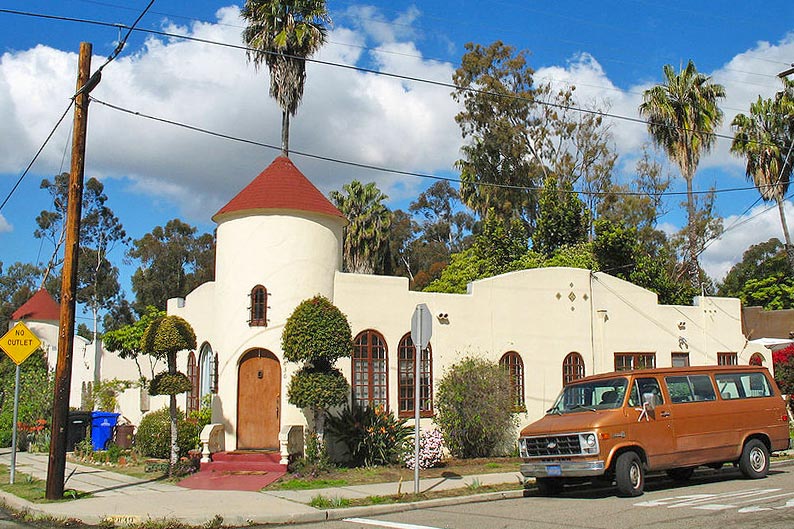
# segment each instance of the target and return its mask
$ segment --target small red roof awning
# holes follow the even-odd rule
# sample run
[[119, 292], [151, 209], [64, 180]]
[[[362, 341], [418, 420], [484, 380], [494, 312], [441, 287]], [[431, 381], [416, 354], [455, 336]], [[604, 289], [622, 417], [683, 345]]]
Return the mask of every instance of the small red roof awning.
[[272, 209], [279, 210], [294, 210], [318, 213], [335, 217], [345, 218], [346, 217], [301, 173], [288, 157], [279, 156], [250, 183], [233, 198], [211, 218], [217, 223], [225, 216], [232, 213], [249, 212]]

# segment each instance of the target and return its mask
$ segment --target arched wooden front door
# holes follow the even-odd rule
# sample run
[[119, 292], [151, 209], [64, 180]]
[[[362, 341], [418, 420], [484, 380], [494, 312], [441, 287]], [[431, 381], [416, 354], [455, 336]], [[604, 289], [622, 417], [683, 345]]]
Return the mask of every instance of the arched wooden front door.
[[243, 356], [239, 365], [238, 382], [237, 449], [279, 449], [280, 411], [281, 374], [280, 363], [273, 353], [264, 349], [255, 349], [248, 352]]

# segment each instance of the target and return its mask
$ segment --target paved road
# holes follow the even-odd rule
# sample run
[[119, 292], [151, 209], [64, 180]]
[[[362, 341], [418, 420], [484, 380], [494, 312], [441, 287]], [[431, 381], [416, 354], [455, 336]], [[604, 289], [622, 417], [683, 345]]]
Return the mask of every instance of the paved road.
[[687, 486], [679, 486], [664, 477], [649, 477], [645, 494], [637, 498], [617, 498], [613, 488], [575, 487], [558, 497], [544, 499], [532, 492], [525, 498], [420, 510], [367, 518], [295, 527], [310, 527], [326, 529], [367, 529], [379, 527], [398, 529], [558, 529], [563, 528], [586, 529], [644, 528], [677, 529], [743, 529], [757, 527], [767, 529], [791, 529], [794, 525], [794, 464], [774, 465], [769, 476], [762, 480], [744, 480], [736, 470], [729, 468], [717, 472], [706, 470], [697, 474]]

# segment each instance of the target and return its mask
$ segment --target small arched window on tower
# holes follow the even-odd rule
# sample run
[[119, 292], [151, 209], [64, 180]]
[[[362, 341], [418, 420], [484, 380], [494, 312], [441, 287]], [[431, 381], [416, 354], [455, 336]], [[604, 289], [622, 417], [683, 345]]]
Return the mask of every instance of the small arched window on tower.
[[267, 326], [267, 308], [268, 296], [267, 289], [261, 285], [257, 285], [252, 290], [250, 296], [250, 315], [249, 326]]

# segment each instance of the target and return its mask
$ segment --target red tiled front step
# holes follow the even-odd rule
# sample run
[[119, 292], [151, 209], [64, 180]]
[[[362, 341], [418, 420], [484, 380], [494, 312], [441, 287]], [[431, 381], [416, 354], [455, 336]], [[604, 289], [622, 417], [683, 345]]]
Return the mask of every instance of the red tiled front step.
[[277, 452], [250, 451], [252, 452], [221, 452], [213, 454], [211, 463], [202, 463], [199, 472], [181, 481], [179, 485], [188, 488], [210, 490], [233, 490], [256, 491], [268, 485], [282, 476], [286, 473], [287, 467], [279, 463], [282, 456]]

